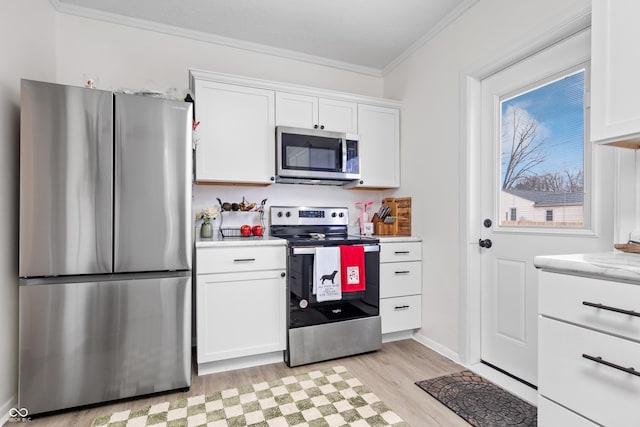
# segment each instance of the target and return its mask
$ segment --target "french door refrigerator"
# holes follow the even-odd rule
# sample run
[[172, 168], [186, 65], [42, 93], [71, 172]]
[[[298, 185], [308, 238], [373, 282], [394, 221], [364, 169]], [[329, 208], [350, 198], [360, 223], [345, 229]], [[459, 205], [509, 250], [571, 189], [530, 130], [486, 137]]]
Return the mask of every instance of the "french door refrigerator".
[[191, 119], [191, 103], [27, 80], [21, 81], [19, 304], [19, 406], [33, 414], [175, 389], [190, 387], [191, 343]]

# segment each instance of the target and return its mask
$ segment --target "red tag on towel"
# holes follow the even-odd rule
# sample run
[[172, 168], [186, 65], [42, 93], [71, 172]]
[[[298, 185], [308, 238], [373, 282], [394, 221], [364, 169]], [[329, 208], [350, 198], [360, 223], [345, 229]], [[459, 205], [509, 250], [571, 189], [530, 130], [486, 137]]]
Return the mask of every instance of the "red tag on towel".
[[366, 285], [364, 265], [364, 246], [344, 246], [340, 245], [341, 283], [342, 292], [347, 292], [362, 291], [366, 289]]

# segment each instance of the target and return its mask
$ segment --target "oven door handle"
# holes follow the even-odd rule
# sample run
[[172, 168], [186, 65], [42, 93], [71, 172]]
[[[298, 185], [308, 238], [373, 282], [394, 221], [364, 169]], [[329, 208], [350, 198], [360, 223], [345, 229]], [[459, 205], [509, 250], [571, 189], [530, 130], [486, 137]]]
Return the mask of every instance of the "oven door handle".
[[[292, 255], [314, 255], [316, 247], [314, 246], [307, 246], [297, 247], [293, 246], [291, 250]], [[370, 252], [379, 252], [379, 245], [363, 245], [364, 251], [365, 253]]]

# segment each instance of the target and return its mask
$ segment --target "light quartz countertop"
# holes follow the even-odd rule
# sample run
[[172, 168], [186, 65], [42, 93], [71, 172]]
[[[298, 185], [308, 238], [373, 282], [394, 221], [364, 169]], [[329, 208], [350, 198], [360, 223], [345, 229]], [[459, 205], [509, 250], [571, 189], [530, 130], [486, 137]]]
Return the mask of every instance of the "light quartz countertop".
[[418, 242], [423, 240], [420, 236], [389, 236], [383, 235], [379, 236], [374, 234], [373, 238], [378, 238], [380, 241], [380, 243], [406, 242]]
[[222, 238], [214, 229], [213, 238], [201, 238], [198, 233], [196, 237], [195, 244], [196, 248], [214, 247], [225, 246], [286, 246], [287, 242], [285, 239], [274, 237], [267, 235], [260, 237], [250, 236], [252, 237], [232, 237]]
[[551, 256], [536, 256], [534, 259], [534, 266], [543, 270], [569, 274], [582, 275], [598, 278], [612, 280], [632, 281], [640, 285], [640, 254], [628, 253], [616, 251], [611, 252], [578, 254], [557, 255]]
[[[196, 235], [195, 244], [195, 248], [221, 246], [261, 246], [286, 245], [286, 240], [281, 238], [273, 237], [267, 234], [261, 237], [229, 237], [225, 238], [221, 237], [217, 229], [213, 229], [213, 238], [202, 238], [199, 234], [199, 227], [194, 230]], [[418, 242], [423, 240], [420, 236], [410, 236], [372, 235], [371, 238], [380, 240], [380, 243], [407, 242]], [[357, 234], [352, 235], [357, 236]]]

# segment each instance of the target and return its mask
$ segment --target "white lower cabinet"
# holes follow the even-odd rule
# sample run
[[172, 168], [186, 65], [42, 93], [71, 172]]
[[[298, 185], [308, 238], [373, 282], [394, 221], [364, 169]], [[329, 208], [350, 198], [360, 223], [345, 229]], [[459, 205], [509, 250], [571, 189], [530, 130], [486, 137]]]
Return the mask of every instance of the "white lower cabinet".
[[380, 248], [381, 252], [380, 257], [381, 261], [380, 270], [380, 311], [382, 326], [382, 333], [385, 334], [416, 329], [421, 327], [422, 274], [421, 241], [403, 242], [385, 242], [381, 240]]
[[[199, 375], [284, 360], [282, 352], [286, 345], [286, 294], [286, 261], [285, 246], [264, 246], [266, 247], [206, 248], [197, 249], [196, 307], [197, 359]], [[200, 270], [210, 272], [200, 275]], [[272, 264], [266, 264], [267, 258]]]
[[[542, 271], [539, 277], [540, 303], [539, 332], [539, 388], [540, 400], [546, 404], [538, 407], [540, 427], [563, 425], [577, 426], [598, 424], [608, 426], [640, 427], [640, 419], [637, 408], [640, 397], [640, 344], [637, 339], [637, 323], [639, 319], [635, 313], [640, 312], [639, 298], [628, 299], [640, 290], [637, 285], [612, 281], [559, 274]], [[547, 399], [568, 410], [573, 415], [577, 414], [571, 424], [558, 423], [553, 414], [560, 408], [547, 405], [543, 399]]]

